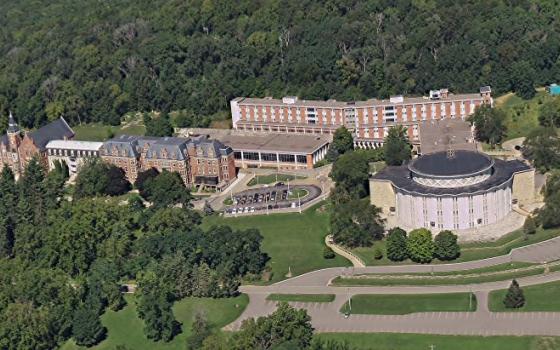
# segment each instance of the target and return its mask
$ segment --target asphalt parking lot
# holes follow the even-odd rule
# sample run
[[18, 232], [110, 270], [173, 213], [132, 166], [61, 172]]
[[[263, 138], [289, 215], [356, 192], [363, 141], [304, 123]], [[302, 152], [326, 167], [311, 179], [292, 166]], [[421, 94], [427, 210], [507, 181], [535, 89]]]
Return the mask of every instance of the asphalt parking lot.
[[[318, 186], [312, 185], [294, 185], [288, 186], [282, 183], [277, 184], [277, 185], [255, 189], [246, 190], [238, 193], [232, 196], [233, 204], [228, 206], [224, 210], [226, 214], [255, 213], [269, 210], [268, 211], [287, 208], [296, 208], [316, 198], [321, 195], [321, 190]], [[296, 198], [297, 197], [290, 198], [290, 193], [295, 193], [296, 190], [304, 190], [308, 192], [304, 197]]]

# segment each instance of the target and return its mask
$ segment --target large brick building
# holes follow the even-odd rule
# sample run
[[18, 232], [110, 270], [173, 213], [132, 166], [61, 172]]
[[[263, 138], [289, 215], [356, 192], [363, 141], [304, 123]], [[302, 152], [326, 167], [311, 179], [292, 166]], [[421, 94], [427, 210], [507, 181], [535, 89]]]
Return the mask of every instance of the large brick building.
[[492, 104], [491, 89], [487, 86], [480, 88], [479, 93], [471, 94], [450, 94], [447, 89], [433, 90], [425, 97], [412, 97], [394, 96], [387, 100], [370, 99], [366, 101], [343, 102], [334, 100], [322, 101], [301, 100], [296, 97], [285, 97], [281, 100], [270, 98], [250, 98], [238, 97], [230, 102], [233, 125], [234, 129], [261, 132], [317, 134], [332, 134], [338, 127], [345, 126], [354, 134], [355, 147], [373, 148], [381, 145], [390, 127], [399, 124], [408, 127], [408, 136], [413, 143], [418, 143], [418, 124], [423, 121], [446, 119], [464, 119], [473, 113], [476, 107], [485, 104]]
[[137, 178], [139, 172], [154, 168], [160, 171], [165, 170], [178, 173], [188, 186], [202, 185], [220, 190], [226, 187], [236, 177], [233, 150], [216, 140], [210, 140], [204, 137], [194, 138], [162, 137], [143, 137], [122, 135], [116, 138], [104, 142], [99, 151], [100, 157], [107, 162], [123, 169], [129, 181], [134, 182]]
[[16, 178], [21, 176], [27, 164], [33, 157], [37, 157], [46, 169], [48, 169], [48, 159], [47, 144], [53, 140], [68, 140], [74, 138], [74, 132], [63, 118], [54, 121], [37, 130], [29, 132], [23, 132], [19, 127], [11, 113], [10, 113], [7, 133], [0, 138], [0, 170], [7, 166], [11, 168]]

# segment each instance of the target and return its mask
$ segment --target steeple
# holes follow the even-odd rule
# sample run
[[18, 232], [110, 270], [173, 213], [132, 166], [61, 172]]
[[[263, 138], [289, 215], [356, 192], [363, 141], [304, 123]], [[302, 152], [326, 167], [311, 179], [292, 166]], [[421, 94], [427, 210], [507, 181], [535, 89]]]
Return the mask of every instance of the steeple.
[[10, 134], [16, 134], [20, 132], [20, 129], [13, 116], [10, 110], [9, 116], [8, 127], [7, 132]]

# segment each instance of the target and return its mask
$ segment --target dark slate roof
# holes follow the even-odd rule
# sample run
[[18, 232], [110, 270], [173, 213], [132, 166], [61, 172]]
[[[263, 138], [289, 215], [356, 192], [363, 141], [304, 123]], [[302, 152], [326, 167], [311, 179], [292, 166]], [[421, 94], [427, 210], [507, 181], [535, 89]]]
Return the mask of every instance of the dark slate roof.
[[[198, 138], [193, 138], [191, 143], [189, 143], [189, 146], [198, 148], [196, 149], [201, 150], [203, 157], [209, 157], [226, 156], [232, 153], [233, 151], [231, 147], [225, 145], [221, 142], [217, 140], [211, 140], [205, 137], [196, 137]], [[197, 151], [197, 155], [199, 154]]]
[[482, 153], [463, 150], [454, 150], [450, 156], [447, 151], [433, 153], [421, 156], [409, 163], [409, 169], [416, 174], [429, 177], [446, 178], [462, 177], [471, 176], [489, 170], [492, 166], [494, 162], [492, 158]]
[[[155, 140], [150, 140], [142, 139], [139, 143], [145, 142], [149, 142], [150, 145], [146, 154], [146, 158], [162, 159], [185, 160], [188, 156], [186, 151], [189, 140], [185, 138], [169, 137], [162, 138], [158, 138]], [[163, 157], [164, 153], [166, 153], [166, 157]], [[138, 146], [142, 147], [141, 145]]]
[[56, 140], [70, 139], [74, 136], [74, 132], [62, 117], [46, 125], [35, 131], [28, 133], [27, 136], [32, 139], [35, 144], [41, 151], [45, 150], [46, 145], [49, 141]]
[[484, 93], [491, 92], [491, 87], [489, 86], [484, 86], [480, 88], [480, 93]]
[[112, 155], [114, 149], [118, 150], [118, 156], [123, 156], [129, 157], [133, 157], [137, 158], [139, 155], [137, 150], [138, 140], [138, 136], [121, 135], [117, 137], [106, 141], [105, 141], [102, 146], [100, 150], [102, 155]]
[[8, 127], [7, 132], [12, 133], [16, 133], [20, 131], [20, 129], [13, 116], [11, 112], [10, 111], [8, 123]]
[[470, 186], [455, 188], [441, 188], [424, 186], [414, 181], [411, 177], [411, 173], [407, 166], [393, 166], [387, 167], [372, 176], [373, 179], [390, 181], [397, 188], [408, 193], [420, 195], [456, 195], [469, 194], [473, 195], [499, 186], [511, 180], [514, 174], [527, 171], [532, 169], [531, 167], [519, 160], [507, 161], [496, 159], [494, 164], [493, 173], [487, 180]]

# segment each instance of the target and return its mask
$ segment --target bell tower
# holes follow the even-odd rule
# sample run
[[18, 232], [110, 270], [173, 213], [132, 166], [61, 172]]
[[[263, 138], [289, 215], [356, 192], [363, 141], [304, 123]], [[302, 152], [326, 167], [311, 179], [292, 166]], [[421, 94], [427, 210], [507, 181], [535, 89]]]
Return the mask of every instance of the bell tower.
[[18, 124], [16, 122], [11, 112], [10, 111], [9, 117], [7, 133], [9, 141], [10, 147], [12, 151], [16, 151], [18, 149], [21, 142], [21, 137], [20, 133], [21, 131]]

